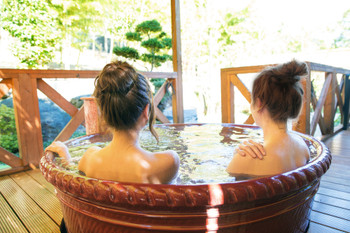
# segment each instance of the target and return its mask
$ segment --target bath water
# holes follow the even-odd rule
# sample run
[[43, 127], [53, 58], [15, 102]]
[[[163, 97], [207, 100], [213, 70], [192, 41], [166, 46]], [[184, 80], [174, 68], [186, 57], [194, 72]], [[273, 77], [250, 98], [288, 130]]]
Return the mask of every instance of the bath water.
[[[141, 132], [140, 139], [140, 143], [141, 147], [149, 151], [154, 152], [168, 150], [173, 150], [177, 152], [180, 158], [180, 166], [177, 178], [171, 183], [176, 184], [186, 185], [214, 183], [228, 183], [236, 181], [235, 177], [229, 175], [225, 170], [227, 166], [232, 158], [236, 145], [237, 146], [244, 141], [251, 139], [262, 143], [263, 137], [261, 129], [235, 126], [230, 125], [226, 126], [221, 124], [211, 124], [195, 125], [175, 126], [160, 125], [155, 128], [159, 135], [159, 144], [147, 129]], [[88, 136], [78, 140], [74, 139], [75, 143], [67, 143], [72, 159], [70, 164], [63, 167], [75, 173], [79, 173], [77, 166], [80, 159], [88, 147], [94, 146], [98, 146], [102, 148], [109, 143], [108, 139], [99, 138]], [[312, 156], [317, 154], [316, 149], [311, 143], [309, 146]], [[56, 162], [60, 162], [58, 158]]]

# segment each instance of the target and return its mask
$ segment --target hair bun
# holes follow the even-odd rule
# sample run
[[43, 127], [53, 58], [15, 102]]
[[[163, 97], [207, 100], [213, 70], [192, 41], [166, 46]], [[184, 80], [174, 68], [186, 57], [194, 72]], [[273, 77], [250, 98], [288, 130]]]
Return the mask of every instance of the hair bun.
[[275, 67], [272, 71], [275, 82], [280, 84], [283, 85], [288, 84], [292, 85], [299, 81], [300, 81], [300, 76], [307, 75], [308, 73], [308, 68], [306, 63], [305, 62], [301, 62], [294, 60], [291, 61]]

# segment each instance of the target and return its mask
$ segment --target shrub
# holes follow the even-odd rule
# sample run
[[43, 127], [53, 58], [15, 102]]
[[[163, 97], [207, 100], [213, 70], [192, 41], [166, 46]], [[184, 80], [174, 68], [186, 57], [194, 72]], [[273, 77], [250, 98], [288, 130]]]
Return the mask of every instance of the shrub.
[[0, 146], [9, 151], [13, 153], [17, 153], [18, 151], [18, 145], [16, 127], [15, 118], [13, 109], [1, 103], [0, 108]]

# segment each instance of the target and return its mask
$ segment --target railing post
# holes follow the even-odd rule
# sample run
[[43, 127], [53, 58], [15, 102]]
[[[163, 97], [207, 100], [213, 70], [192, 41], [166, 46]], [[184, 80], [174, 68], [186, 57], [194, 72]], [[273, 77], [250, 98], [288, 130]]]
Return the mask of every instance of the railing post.
[[173, 117], [174, 123], [184, 123], [183, 95], [182, 73], [181, 36], [180, 11], [180, 0], [171, 0], [171, 6], [172, 28], [172, 38], [173, 60], [173, 69], [177, 74], [177, 78], [173, 81], [173, 85], [176, 93], [172, 100], [173, 106]]
[[311, 90], [311, 78], [310, 80], [311, 72], [310, 66], [308, 63], [309, 69], [309, 75], [301, 80], [301, 84], [303, 88], [304, 92], [303, 99], [303, 104], [298, 120], [295, 122], [293, 122], [293, 130], [303, 133], [308, 134], [310, 134], [310, 110]]
[[349, 114], [350, 96], [350, 82], [349, 75], [347, 75], [345, 76], [344, 85], [344, 93], [345, 95], [344, 100], [343, 113], [344, 111], [343, 128], [345, 130], [347, 130], [349, 122]]
[[335, 92], [335, 87], [336, 73], [334, 72], [332, 73], [325, 73], [325, 77], [326, 79], [328, 75], [331, 75], [331, 80], [329, 88], [327, 94], [323, 110], [323, 117], [325, 125], [325, 134], [332, 134], [334, 131], [334, 120]]
[[229, 75], [227, 71], [221, 70], [221, 95], [222, 115], [222, 123], [235, 123], [234, 112], [234, 87], [232, 83], [231, 82]]
[[43, 154], [43, 146], [41, 126], [39, 107], [37, 92], [37, 81], [35, 78], [31, 78], [29, 74], [24, 73], [20, 73], [16, 78], [13, 78], [13, 103], [15, 115], [16, 122], [17, 134], [20, 155], [23, 161], [23, 166], [30, 165], [38, 166], [40, 158]]

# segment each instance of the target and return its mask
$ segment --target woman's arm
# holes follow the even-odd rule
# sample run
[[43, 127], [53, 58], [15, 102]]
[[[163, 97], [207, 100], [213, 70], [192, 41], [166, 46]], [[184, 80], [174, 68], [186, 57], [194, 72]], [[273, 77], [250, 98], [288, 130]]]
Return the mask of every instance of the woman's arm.
[[241, 155], [242, 156], [250, 155], [252, 158], [256, 158], [263, 159], [263, 155], [264, 157], [266, 154], [265, 150], [262, 144], [255, 142], [252, 140], [248, 140], [241, 144], [236, 148], [235, 152]]
[[63, 142], [59, 141], [55, 141], [45, 149], [45, 153], [47, 151], [51, 151], [58, 154], [61, 157], [69, 161], [71, 157], [70, 155], [67, 147]]

